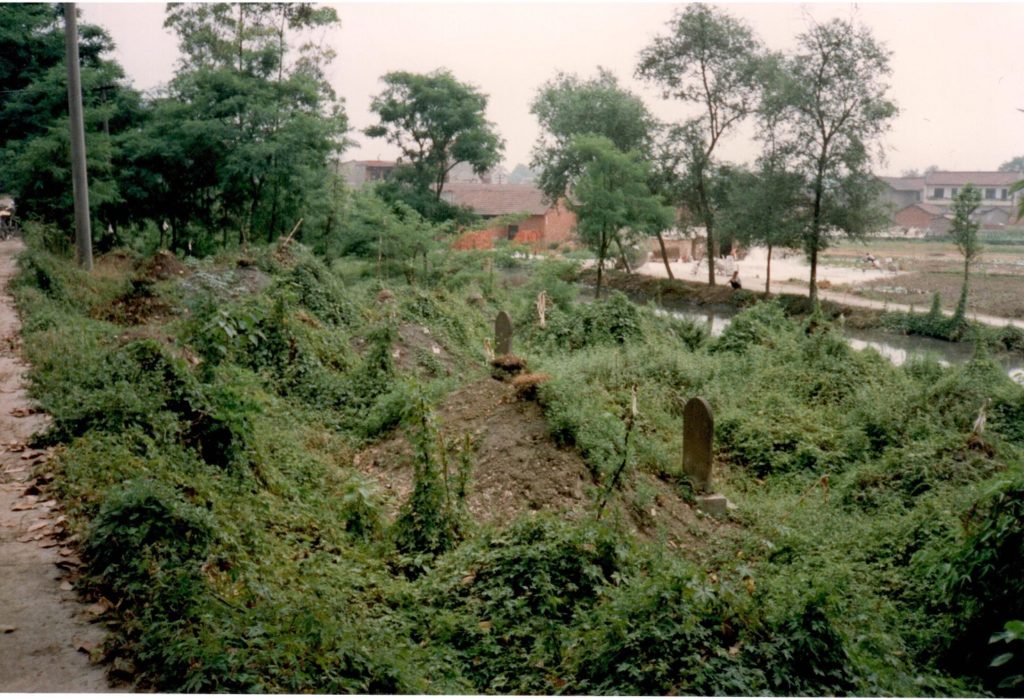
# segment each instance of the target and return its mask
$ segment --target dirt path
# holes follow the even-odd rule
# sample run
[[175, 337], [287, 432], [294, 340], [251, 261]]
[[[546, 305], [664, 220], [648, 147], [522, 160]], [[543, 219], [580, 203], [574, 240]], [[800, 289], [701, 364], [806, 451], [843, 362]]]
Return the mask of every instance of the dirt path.
[[45, 424], [47, 417], [29, 412], [30, 402], [22, 384], [26, 367], [18, 357], [20, 323], [5, 287], [15, 271], [14, 257], [23, 246], [18, 240], [0, 242], [0, 385], [0, 692], [111, 692], [103, 668], [90, 662], [88, 651], [99, 646], [106, 632], [98, 624], [90, 622], [93, 609], [79, 602], [70, 582], [79, 563], [64, 537], [63, 519], [57, 503], [45, 493], [48, 475], [32, 476], [47, 459], [47, 453], [27, 449], [23, 444]]

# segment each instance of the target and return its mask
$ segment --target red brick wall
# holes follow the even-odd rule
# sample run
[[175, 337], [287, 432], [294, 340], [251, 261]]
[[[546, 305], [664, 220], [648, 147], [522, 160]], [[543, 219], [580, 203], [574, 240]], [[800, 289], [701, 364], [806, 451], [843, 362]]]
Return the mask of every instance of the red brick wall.
[[[545, 249], [552, 243], [563, 243], [575, 239], [575, 231], [576, 217], [563, 204], [559, 207], [549, 209], [544, 215], [533, 215], [517, 223], [518, 231], [514, 238], [515, 243], [530, 245], [535, 250]], [[467, 232], [459, 236], [453, 244], [454, 248], [460, 250], [483, 249], [493, 249], [495, 241], [508, 239], [508, 225], [490, 227], [486, 229]]]
[[898, 212], [894, 216], [894, 221], [899, 226], [911, 228], [926, 228], [936, 216], [916, 207], [909, 207]]
[[472, 231], [464, 233], [456, 239], [453, 245], [454, 249], [459, 250], [485, 250], [492, 249], [494, 245], [494, 235], [493, 231], [487, 230], [482, 231]]
[[563, 201], [556, 207], [552, 207], [545, 215], [542, 230], [544, 234], [544, 242], [548, 244], [553, 243], [561, 243], [575, 239], [576, 216], [570, 212]]

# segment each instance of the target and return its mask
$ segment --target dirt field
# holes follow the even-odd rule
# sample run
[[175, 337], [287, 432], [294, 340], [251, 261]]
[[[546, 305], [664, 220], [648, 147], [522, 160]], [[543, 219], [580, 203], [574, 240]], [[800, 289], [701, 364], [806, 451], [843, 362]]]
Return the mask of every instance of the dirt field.
[[[837, 289], [854, 293], [865, 298], [904, 304], [912, 304], [926, 310], [935, 292], [940, 292], [942, 307], [952, 311], [959, 298], [963, 276], [963, 258], [951, 242], [923, 240], [874, 240], [864, 243], [846, 243], [827, 250], [823, 258], [824, 263], [835, 266], [864, 267], [864, 255], [869, 251], [884, 264], [898, 266], [901, 272], [897, 277], [836, 285]], [[1024, 317], [1024, 235], [1020, 244], [984, 244], [981, 256], [971, 264], [968, 307], [969, 312], [1020, 319]]]

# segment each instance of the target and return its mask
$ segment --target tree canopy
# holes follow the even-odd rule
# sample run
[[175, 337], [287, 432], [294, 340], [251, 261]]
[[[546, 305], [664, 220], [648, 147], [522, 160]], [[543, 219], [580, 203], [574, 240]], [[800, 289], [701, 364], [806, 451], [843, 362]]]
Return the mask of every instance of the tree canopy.
[[584, 80], [574, 74], [560, 73], [540, 87], [531, 105], [531, 113], [535, 115], [542, 129], [533, 149], [531, 166], [539, 172], [539, 185], [549, 200], [555, 201], [565, 196], [572, 180], [580, 174], [583, 165], [571, 156], [579, 151], [572, 146], [575, 137], [582, 135], [604, 136], [621, 152], [633, 151], [645, 155], [649, 152], [657, 124], [640, 97], [619, 86], [617, 79], [609, 70], [599, 67], [596, 77]]
[[390, 72], [381, 78], [386, 88], [372, 100], [370, 109], [377, 114], [379, 123], [365, 129], [364, 134], [373, 137], [381, 137], [400, 149], [402, 165], [393, 177], [413, 194], [414, 206], [421, 210], [432, 200], [440, 203], [443, 186], [450, 171], [459, 163], [468, 163], [476, 174], [482, 175], [499, 163], [505, 145], [492, 124], [486, 120], [487, 96], [474, 87], [460, 82], [447, 70], [438, 70], [428, 74], [420, 74], [403, 71]]
[[669, 131], [666, 147], [677, 154], [667, 160], [676, 162], [685, 172], [677, 174], [676, 179], [687, 183], [681, 188], [691, 191], [690, 207], [704, 225], [707, 235], [709, 284], [714, 285], [715, 205], [710, 192], [710, 180], [716, 148], [725, 134], [754, 109], [760, 91], [761, 45], [747, 25], [719, 10], [703, 4], [692, 4], [677, 12], [669, 25], [669, 34], [657, 37], [641, 54], [636, 75], [661, 86], [663, 98], [672, 98], [700, 107], [701, 114]]
[[799, 37], [797, 52], [784, 61], [784, 77], [776, 86], [784, 92], [778, 96], [785, 108], [786, 145], [791, 149], [793, 166], [806, 179], [808, 198], [803, 244], [810, 259], [810, 297], [817, 300], [816, 272], [819, 252], [826, 248], [834, 234], [862, 235], [885, 220], [876, 199], [880, 184], [871, 171], [872, 159], [871, 147], [889, 127], [898, 109], [888, 96], [889, 54], [874, 38], [868, 29], [837, 18], [825, 24], [817, 24]]
[[629, 234], [659, 231], [671, 225], [673, 213], [648, 187], [650, 175], [647, 163], [634, 151], [623, 153], [609, 138], [587, 134], [575, 137], [570, 144], [569, 155], [574, 161], [582, 164], [581, 174], [572, 184], [572, 193], [568, 206], [577, 216], [577, 230], [582, 240], [598, 255], [597, 297], [600, 297], [603, 268], [613, 242], [618, 248], [621, 256], [625, 256], [625, 248], [629, 241], [623, 238]]
[[[23, 217], [47, 220], [67, 229], [73, 217], [66, 71], [62, 6], [54, 4], [2, 4], [0, 8], [0, 93], [0, 156], [6, 165], [0, 172], [0, 190], [15, 194]], [[105, 57], [114, 47], [108, 34], [97, 26], [79, 23], [79, 50], [87, 150], [93, 218], [111, 220], [122, 201], [121, 184], [116, 174], [119, 136], [137, 124], [140, 114], [140, 96], [128, 86], [121, 66]]]

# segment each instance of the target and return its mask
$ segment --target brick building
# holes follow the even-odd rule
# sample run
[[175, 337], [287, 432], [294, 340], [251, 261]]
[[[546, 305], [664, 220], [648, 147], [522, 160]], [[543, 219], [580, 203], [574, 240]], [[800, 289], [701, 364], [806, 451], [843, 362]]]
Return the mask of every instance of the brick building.
[[466, 233], [457, 241], [456, 246], [461, 249], [492, 247], [496, 240], [506, 240], [532, 245], [536, 250], [567, 242], [575, 238], [576, 217], [563, 203], [553, 205], [546, 202], [542, 191], [530, 185], [515, 184], [448, 183], [442, 191], [442, 199], [455, 205], [468, 207], [478, 215], [487, 219], [502, 217], [513, 222], [496, 223], [486, 228]]
[[969, 183], [979, 189], [982, 195], [981, 203], [975, 215], [982, 227], [996, 229], [1017, 223], [1016, 214], [1020, 196], [1010, 192], [1011, 185], [1024, 177], [1021, 173], [973, 171], [934, 171], [922, 177], [908, 178], [879, 178], [888, 185], [882, 196], [883, 200], [893, 211], [892, 220], [895, 225], [905, 230], [918, 230], [930, 235], [942, 235], [948, 232], [952, 216], [951, 210], [954, 199], [962, 188]]

